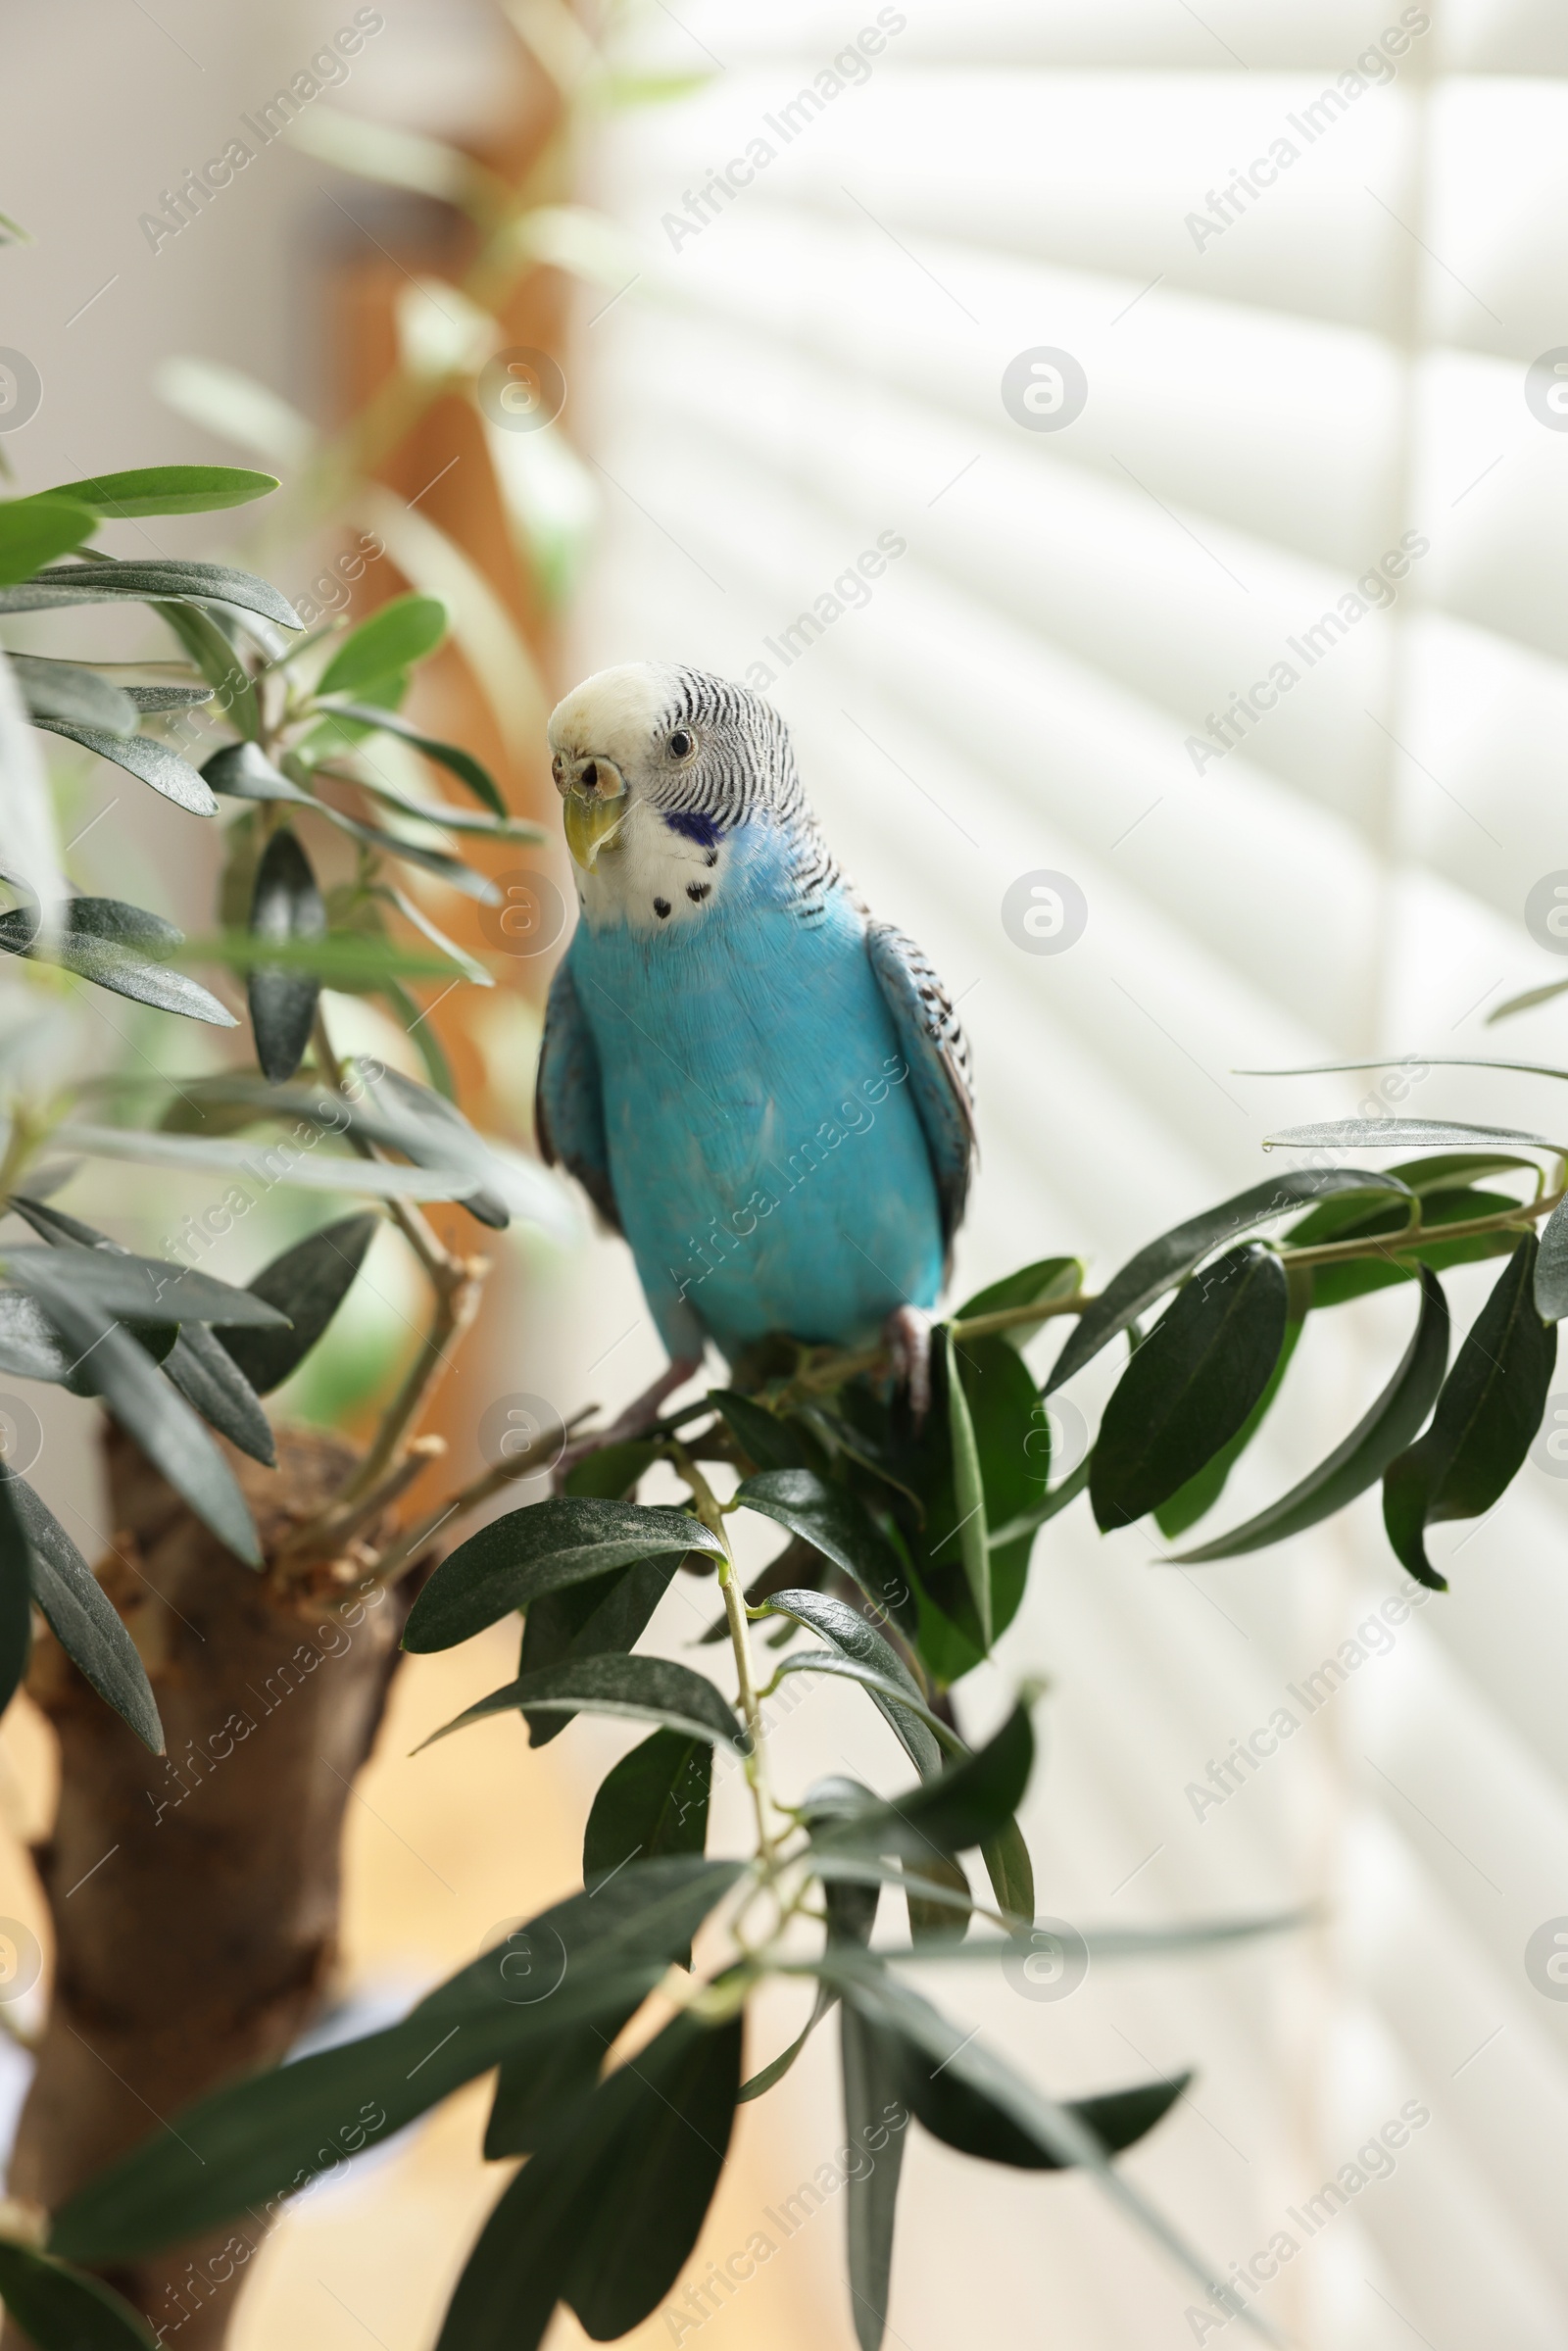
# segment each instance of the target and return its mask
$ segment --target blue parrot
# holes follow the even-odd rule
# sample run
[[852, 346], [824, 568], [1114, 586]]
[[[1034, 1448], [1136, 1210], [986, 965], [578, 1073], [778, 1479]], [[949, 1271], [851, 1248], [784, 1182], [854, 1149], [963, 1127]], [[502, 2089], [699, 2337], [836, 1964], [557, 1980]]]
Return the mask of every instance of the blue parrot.
[[543, 1156], [575, 1174], [606, 1220], [625, 1236], [671, 1366], [615, 1427], [630, 1431], [698, 1369], [709, 1340], [728, 1361], [772, 1333], [852, 1348], [885, 1337], [918, 1414], [925, 1403], [930, 1320], [965, 1203], [975, 1144], [968, 1048], [949, 998], [919, 949], [893, 926], [875, 920], [838, 869], [801, 789], [787, 727], [763, 697], [685, 665], [628, 664], [591, 675], [556, 708], [548, 730], [581, 916], [550, 992], [538, 1081], [537, 1129]]

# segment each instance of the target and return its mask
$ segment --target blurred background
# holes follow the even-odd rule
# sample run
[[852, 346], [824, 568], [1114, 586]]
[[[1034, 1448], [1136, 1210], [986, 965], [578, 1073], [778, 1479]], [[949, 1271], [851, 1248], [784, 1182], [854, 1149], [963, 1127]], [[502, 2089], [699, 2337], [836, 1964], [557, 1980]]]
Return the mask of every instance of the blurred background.
[[[1434, 1054], [1560, 1058], [1568, 1013], [1548, 1004], [1489, 1035], [1487, 1013], [1516, 990], [1568, 975], [1544, 912], [1567, 878], [1568, 22], [1542, 0], [917, 0], [896, 7], [649, 0], [602, 21], [539, 0], [221, 9], [214, 0], [9, 2], [0, 101], [0, 205], [33, 239], [0, 256], [0, 446], [24, 490], [120, 465], [245, 453], [287, 478], [241, 553], [305, 606], [362, 616], [407, 583], [448, 594], [457, 627], [418, 710], [504, 769], [515, 808], [551, 814], [542, 719], [565, 685], [612, 661], [678, 658], [761, 686], [792, 724], [808, 792], [865, 897], [923, 943], [960, 1003], [980, 1071], [983, 1172], [958, 1253], [958, 1296], [1032, 1256], [1081, 1252], [1096, 1284], [1152, 1232], [1268, 1172], [1263, 1138], [1302, 1118], [1411, 1109], [1562, 1133], [1551, 1082], [1433, 1067]], [[1438, 1540], [1453, 1592], [1406, 1615], [1372, 1495], [1320, 1533], [1227, 1566], [1180, 1571], [1072, 1511], [1041, 1537], [1026, 1607], [958, 1708], [980, 1734], [1025, 1671], [1047, 1675], [1046, 1758], [1024, 1816], [1046, 1910], [1085, 1926], [1312, 1905], [1308, 1932], [1221, 1957], [1111, 1968], [1050, 2001], [955, 1970], [942, 1996], [1062, 2093], [1196, 2067], [1194, 2086], [1129, 2167], [1225, 2271], [1276, 2245], [1262, 2312], [1322, 2351], [1548, 2351], [1568, 2340], [1568, 1994], [1527, 1950], [1568, 1908], [1566, 1475], [1545, 1441], [1497, 1510]], [[343, 2013], [363, 2027], [573, 1883], [588, 1794], [627, 1739], [587, 1720], [538, 1754], [509, 1719], [409, 1762], [416, 1738], [512, 1671], [500, 1637], [411, 1666], [352, 1815]], [[915, 2351], [977, 2341], [1128, 2351], [1211, 2339], [1179, 2277], [1080, 2184], [972, 2164], [918, 2135], [906, 2162], [889, 2342]], [[238, 2341], [420, 2351], [493, 2189], [474, 2094], [295, 2209], [267, 2250]], [[441, 1424], [461, 1457], [498, 1399], [619, 1405], [662, 1361], [624, 1249], [584, 1238], [513, 1245]], [[427, 895], [443, 925], [507, 974], [429, 1012], [479, 1116], [525, 1137], [539, 1014], [571, 894], [555, 851], [519, 858], [499, 939], [466, 901]], [[1406, 1289], [1323, 1315], [1225, 1500], [1228, 1525], [1287, 1487], [1358, 1418], [1407, 1338]], [[121, 773], [85, 759], [59, 767], [74, 876], [203, 927], [220, 853], [143, 793], [113, 810]], [[765, 2104], [746, 2108], [692, 2278], [743, 2242], [838, 2143], [836, 2057], [827, 2033]], [[852, 2345], [832, 2202], [700, 2329], [705, 2346]], [[411, 1303], [389, 1251], [291, 1407], [349, 1422], [405, 1343]], [[24, 1698], [0, 1728], [1, 1908], [40, 1925], [24, 1845], [49, 1818], [49, 1739]], [[775, 1732], [783, 1779], [844, 1765], [894, 1788], [902, 1759], [851, 1692], [817, 1689]], [[110, 1540], [85, 1415], [36, 1389], [39, 1487], [89, 1553]], [[179, 1178], [85, 1178], [70, 1204], [161, 1237], [186, 1209]], [[1295, 1731], [1220, 1802], [1210, 1767], [1284, 1708]], [[188, 1037], [104, 999], [152, 1066], [196, 1067]], [[709, 1622], [712, 1593], [682, 1579], [654, 1628], [673, 1655]], [[1090, 1377], [1057, 1405], [1058, 1464], [1083, 1446], [1099, 1396]], [[528, 239], [495, 239], [493, 174], [537, 198]], [[283, 1210], [223, 1246], [240, 1279], [290, 1235]], [[1378, 1053], [1404, 1066], [1351, 1078], [1237, 1075]], [[1387, 2172], [1355, 2151], [1413, 2107], [1428, 2114]], [[1348, 2165], [1362, 2183], [1315, 2229], [1300, 2207]], [[409, 1041], [349, 1004], [353, 1041], [406, 1060]], [[212, 551], [211, 525], [167, 524], [169, 552]], [[0, 2042], [0, 2093], [20, 2098], [25, 2058]], [[636, 2340], [692, 2340], [662, 2314]], [[713, 1842], [743, 1827], [723, 1788]]]

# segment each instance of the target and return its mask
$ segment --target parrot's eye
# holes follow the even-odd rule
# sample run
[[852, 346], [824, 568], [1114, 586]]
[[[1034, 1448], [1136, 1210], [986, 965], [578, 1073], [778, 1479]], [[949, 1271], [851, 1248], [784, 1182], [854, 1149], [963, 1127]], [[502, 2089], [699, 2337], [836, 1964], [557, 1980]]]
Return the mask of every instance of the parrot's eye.
[[672, 759], [683, 760], [689, 757], [694, 748], [694, 741], [690, 732], [684, 729], [676, 729], [669, 736], [666, 747], [668, 755]]

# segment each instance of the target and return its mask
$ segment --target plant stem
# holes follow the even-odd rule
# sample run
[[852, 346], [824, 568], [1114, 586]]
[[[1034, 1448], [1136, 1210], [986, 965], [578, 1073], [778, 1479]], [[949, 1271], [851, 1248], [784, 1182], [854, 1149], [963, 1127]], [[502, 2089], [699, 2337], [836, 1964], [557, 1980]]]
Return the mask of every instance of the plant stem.
[[[509, 1485], [550, 1469], [558, 1441], [553, 1433], [476, 1476], [438, 1508], [401, 1535], [379, 1561], [371, 1581], [390, 1586], [416, 1561], [441, 1527], [455, 1516], [464, 1516]], [[568, 1436], [586, 1414], [581, 1412], [563, 1425]]]
[[725, 1544], [717, 1572], [737, 1673], [739, 1699], [752, 1744], [744, 1767], [756, 1809], [760, 1855], [769, 1868], [773, 1865], [777, 1840], [772, 1825], [765, 1757], [765, 1734], [752, 1663], [747, 1614], [724, 1524], [725, 1513], [705, 1477], [676, 1439], [671, 1441], [668, 1450], [675, 1467], [692, 1492], [700, 1521]]
[[[313, 1552], [363, 1512], [363, 1504], [401, 1460], [406, 1439], [450, 1361], [451, 1352], [476, 1316], [488, 1261], [481, 1257], [464, 1258], [444, 1246], [420, 1211], [409, 1201], [391, 1201], [392, 1214], [422, 1265], [435, 1293], [430, 1322], [414, 1360], [385, 1411], [369, 1447], [330, 1511], [300, 1530], [288, 1548], [291, 1558]], [[335, 1093], [344, 1094], [342, 1065], [332, 1046], [323, 1014], [318, 1006], [313, 1039], [319, 1069]], [[353, 1137], [362, 1157], [376, 1158], [373, 1146]]]
[[1079, 1292], [1069, 1298], [999, 1309], [987, 1314], [956, 1320], [950, 1326], [955, 1341], [994, 1335], [1009, 1329], [1067, 1314], [1080, 1315], [1098, 1300], [1094, 1295]]
[[1534, 1200], [1482, 1218], [1454, 1222], [1428, 1228], [1418, 1222], [1396, 1233], [1338, 1243], [1325, 1243], [1296, 1249], [1285, 1247], [1278, 1251], [1287, 1269], [1344, 1262], [1380, 1255], [1394, 1262], [1419, 1246], [1430, 1246], [1499, 1232], [1526, 1232], [1534, 1221], [1549, 1213], [1564, 1200], [1566, 1188], [1560, 1188]]
[[27, 1162], [47, 1131], [46, 1123], [37, 1120], [26, 1104], [18, 1100], [13, 1106], [11, 1128], [3, 1157], [0, 1161], [0, 1202], [4, 1202], [15, 1190]]

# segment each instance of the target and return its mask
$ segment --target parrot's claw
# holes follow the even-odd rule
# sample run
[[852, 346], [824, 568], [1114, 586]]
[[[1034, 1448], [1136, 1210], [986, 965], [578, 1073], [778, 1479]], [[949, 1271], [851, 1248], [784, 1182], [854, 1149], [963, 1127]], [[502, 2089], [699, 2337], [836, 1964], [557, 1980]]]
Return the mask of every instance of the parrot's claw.
[[896, 1379], [906, 1388], [911, 1415], [917, 1431], [924, 1423], [931, 1401], [931, 1337], [934, 1318], [924, 1310], [907, 1304], [891, 1312], [884, 1324], [884, 1338], [893, 1361]]
[[556, 1466], [556, 1488], [560, 1492], [569, 1471], [596, 1451], [645, 1436], [656, 1422], [665, 1399], [692, 1378], [701, 1368], [701, 1358], [676, 1358], [644, 1393], [632, 1401], [609, 1426], [586, 1435], [567, 1445]]

